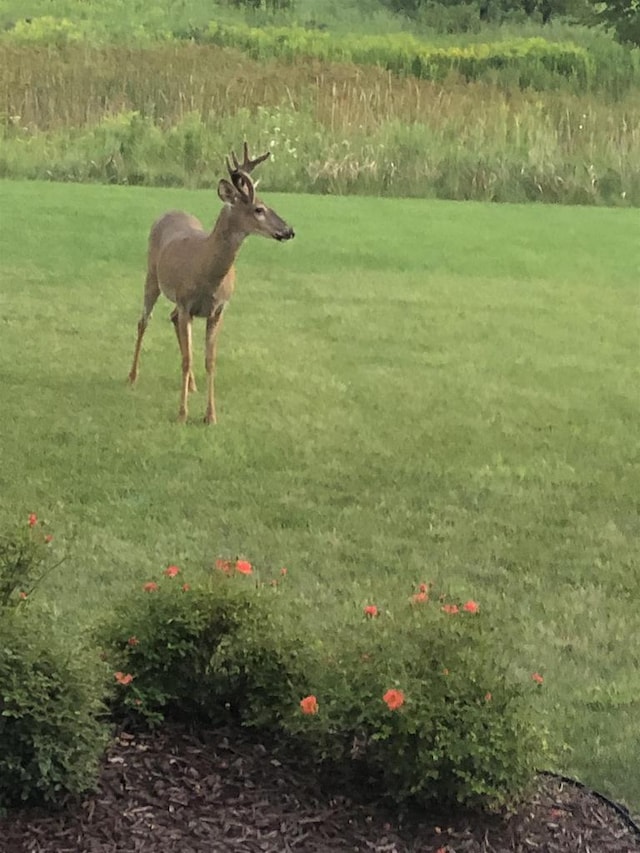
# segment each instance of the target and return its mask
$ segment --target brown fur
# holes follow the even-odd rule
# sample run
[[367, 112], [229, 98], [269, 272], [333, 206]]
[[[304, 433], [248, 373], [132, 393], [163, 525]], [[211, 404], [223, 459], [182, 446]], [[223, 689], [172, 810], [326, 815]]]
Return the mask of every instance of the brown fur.
[[195, 391], [192, 350], [192, 318], [197, 317], [206, 318], [205, 364], [208, 382], [208, 393], [205, 423], [216, 423], [214, 383], [217, 337], [221, 325], [224, 308], [233, 293], [235, 282], [234, 261], [244, 239], [252, 233], [285, 241], [295, 236], [293, 230], [272, 210], [256, 197], [254, 185], [248, 172], [269, 155], [264, 155], [251, 162], [245, 143], [244, 163], [241, 168], [233, 154], [235, 168], [228, 167], [232, 181], [220, 180], [218, 194], [224, 205], [212, 231], [207, 233], [197, 218], [180, 211], [171, 211], [160, 217], [152, 226], [149, 238], [147, 274], [144, 291], [144, 302], [129, 379], [132, 384], [137, 380], [142, 339], [160, 292], [176, 306], [171, 315], [182, 357], [182, 383], [178, 420], [186, 421], [188, 392]]

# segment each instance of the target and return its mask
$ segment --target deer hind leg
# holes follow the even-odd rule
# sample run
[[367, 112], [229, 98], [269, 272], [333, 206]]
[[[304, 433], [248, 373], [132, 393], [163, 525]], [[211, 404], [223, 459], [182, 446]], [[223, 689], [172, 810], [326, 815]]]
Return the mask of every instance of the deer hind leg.
[[188, 413], [189, 378], [192, 373], [192, 366], [193, 362], [192, 353], [192, 319], [189, 313], [183, 310], [178, 309], [177, 324], [177, 328], [180, 347], [182, 355], [182, 382], [179, 413], [178, 420], [185, 423]]
[[204, 420], [206, 424], [216, 423], [216, 415], [214, 393], [214, 382], [217, 348], [217, 340], [222, 321], [224, 306], [220, 305], [215, 310], [213, 314], [207, 318], [206, 333], [206, 344], [205, 365], [207, 373], [207, 380], [208, 384], [207, 393], [207, 406]]
[[[177, 307], [171, 312], [170, 319], [173, 324], [179, 346], [182, 352], [178, 327], [178, 309]], [[189, 375], [189, 387], [188, 389], [190, 393], [197, 391], [197, 388], [193, 371], [191, 371]]]
[[143, 312], [141, 318], [138, 323], [137, 332], [137, 337], [132, 366], [128, 377], [131, 384], [135, 383], [138, 377], [142, 340], [154, 307], [160, 294], [160, 290], [157, 278], [155, 274], [149, 271], [145, 282]]

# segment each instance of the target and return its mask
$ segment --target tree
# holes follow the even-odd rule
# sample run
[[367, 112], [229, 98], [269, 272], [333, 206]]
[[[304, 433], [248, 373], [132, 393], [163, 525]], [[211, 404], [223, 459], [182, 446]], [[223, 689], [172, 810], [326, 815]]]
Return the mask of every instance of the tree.
[[597, 2], [591, 0], [592, 5], [596, 8], [596, 17], [608, 27], [614, 30], [618, 41], [640, 45], [640, 0], [604, 0], [604, 2]]

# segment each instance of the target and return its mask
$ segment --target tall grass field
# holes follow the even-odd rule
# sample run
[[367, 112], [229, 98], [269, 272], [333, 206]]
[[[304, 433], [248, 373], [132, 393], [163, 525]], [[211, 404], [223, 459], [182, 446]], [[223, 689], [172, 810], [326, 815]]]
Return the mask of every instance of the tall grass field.
[[[9, 524], [33, 511], [47, 521], [67, 559], [40, 590], [40, 600], [81, 643], [87, 627], [172, 562], [197, 576], [209, 572], [218, 556], [248, 558], [266, 581], [285, 565], [309, 628], [330, 630], [346, 609], [384, 601], [430, 579], [453, 594], [473, 598], [504, 633], [516, 673], [543, 673], [542, 702], [559, 768], [640, 810], [640, 779], [633, 764], [640, 733], [639, 497], [638, 214], [631, 210], [547, 206], [502, 206], [435, 201], [270, 194], [266, 169], [264, 199], [296, 228], [297, 238], [286, 246], [251, 237], [238, 258], [238, 285], [220, 336], [217, 382], [218, 426], [203, 426], [204, 393], [193, 395], [188, 424], [176, 424], [181, 366], [167, 303], [159, 301], [146, 338], [136, 390], [126, 385], [142, 298], [147, 231], [154, 218], [169, 208], [184, 208], [211, 224], [220, 206], [214, 191], [0, 182], [0, 287], [2, 406], [0, 523]], [[195, 322], [197, 378], [203, 379], [203, 325]]]

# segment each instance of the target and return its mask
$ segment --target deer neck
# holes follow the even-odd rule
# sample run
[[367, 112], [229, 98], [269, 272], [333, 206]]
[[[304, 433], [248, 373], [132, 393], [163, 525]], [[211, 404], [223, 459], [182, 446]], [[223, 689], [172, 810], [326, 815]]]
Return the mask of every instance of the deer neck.
[[206, 241], [207, 246], [206, 261], [208, 277], [212, 280], [221, 280], [226, 276], [232, 266], [242, 243], [247, 235], [245, 231], [239, 229], [234, 221], [233, 212], [231, 206], [225, 205], [222, 210], [213, 228]]

